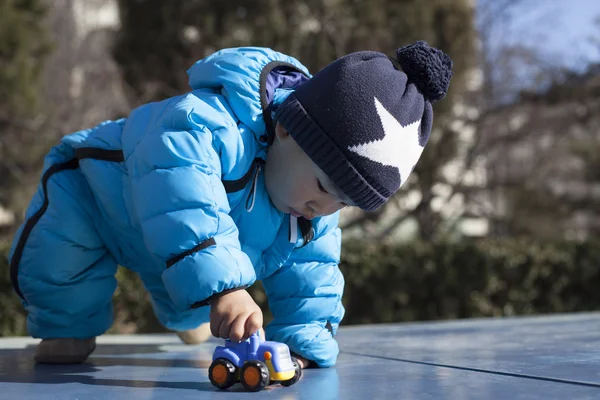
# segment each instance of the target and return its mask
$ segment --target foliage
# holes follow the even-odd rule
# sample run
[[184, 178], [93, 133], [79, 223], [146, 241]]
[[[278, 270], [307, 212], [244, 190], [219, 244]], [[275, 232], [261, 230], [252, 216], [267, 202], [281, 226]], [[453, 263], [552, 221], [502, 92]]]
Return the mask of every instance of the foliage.
[[600, 254], [598, 243], [579, 244], [570, 242], [540, 243], [531, 240], [503, 239], [460, 243], [431, 243], [417, 242], [400, 246], [362, 243], [346, 244], [342, 265], [348, 284], [344, 302], [348, 310], [344, 323], [349, 324], [503, 316], [581, 311], [598, 309], [600, 297], [596, 289], [600, 281], [600, 272], [596, 267]]
[[0, 0], [0, 109], [2, 113], [0, 117], [8, 118], [12, 112], [18, 111], [23, 112], [34, 104], [37, 98], [39, 78], [43, 67], [43, 61], [51, 48], [43, 24], [43, 19], [45, 12], [44, 2], [39, 0]]
[[[43, 21], [46, 10], [43, 0], [0, 0], [0, 177], [0, 206], [12, 205], [15, 196], [14, 192], [17, 187], [25, 183], [26, 175], [41, 165], [40, 152], [36, 151], [40, 143], [37, 127], [39, 123], [41, 77], [45, 60], [51, 49], [51, 44], [44, 26]], [[3, 228], [0, 224], [0, 235]]]

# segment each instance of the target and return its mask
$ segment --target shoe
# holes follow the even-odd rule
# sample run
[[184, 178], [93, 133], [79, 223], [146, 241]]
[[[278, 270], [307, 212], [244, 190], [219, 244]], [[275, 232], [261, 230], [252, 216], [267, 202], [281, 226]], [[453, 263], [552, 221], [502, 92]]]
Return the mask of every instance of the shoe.
[[209, 323], [204, 323], [194, 329], [176, 332], [178, 336], [185, 344], [192, 345], [200, 344], [206, 342], [212, 336]]
[[75, 364], [84, 362], [94, 350], [96, 346], [96, 337], [87, 339], [65, 338], [44, 339], [38, 344], [34, 359], [36, 363], [43, 364]]

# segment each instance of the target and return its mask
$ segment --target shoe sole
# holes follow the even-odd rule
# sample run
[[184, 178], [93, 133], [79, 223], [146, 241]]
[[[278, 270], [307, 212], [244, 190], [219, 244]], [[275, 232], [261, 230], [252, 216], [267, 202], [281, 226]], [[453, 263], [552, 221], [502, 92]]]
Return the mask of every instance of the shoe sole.
[[91, 353], [95, 350], [95, 345], [85, 356], [79, 355], [34, 355], [34, 361], [39, 364], [79, 364], [85, 362], [88, 358]]

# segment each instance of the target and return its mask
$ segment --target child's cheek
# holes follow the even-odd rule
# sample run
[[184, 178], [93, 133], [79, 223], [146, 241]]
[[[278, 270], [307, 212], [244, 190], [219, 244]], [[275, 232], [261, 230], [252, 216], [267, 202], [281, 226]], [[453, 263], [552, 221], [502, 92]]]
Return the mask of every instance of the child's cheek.
[[291, 187], [290, 195], [291, 199], [294, 203], [293, 204], [299, 205], [303, 205], [308, 202], [307, 197], [306, 188], [302, 186], [299, 185], [292, 188]]

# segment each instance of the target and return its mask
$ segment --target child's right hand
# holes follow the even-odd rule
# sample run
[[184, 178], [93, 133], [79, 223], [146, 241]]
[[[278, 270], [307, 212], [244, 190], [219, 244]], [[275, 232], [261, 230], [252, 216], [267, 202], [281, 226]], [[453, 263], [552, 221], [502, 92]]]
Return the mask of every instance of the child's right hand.
[[258, 330], [262, 328], [263, 322], [263, 316], [260, 308], [254, 301], [250, 295], [246, 290], [238, 290], [219, 297], [212, 301], [210, 313], [210, 326], [213, 336], [237, 342], [245, 340]]

